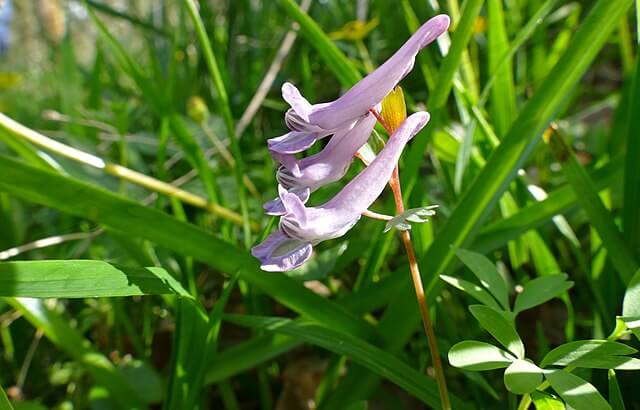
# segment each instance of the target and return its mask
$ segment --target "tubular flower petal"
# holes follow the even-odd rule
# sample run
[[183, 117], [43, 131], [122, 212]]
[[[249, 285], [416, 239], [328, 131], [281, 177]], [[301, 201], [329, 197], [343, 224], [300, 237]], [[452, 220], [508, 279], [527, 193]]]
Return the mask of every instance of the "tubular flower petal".
[[[376, 120], [373, 115], [367, 114], [350, 129], [340, 131], [333, 135], [326, 147], [320, 153], [298, 160], [292, 155], [288, 156], [279, 154], [279, 159], [282, 165], [278, 169], [276, 177], [281, 187], [298, 196], [302, 202], [306, 203], [310, 193], [322, 186], [339, 180], [344, 176], [353, 160], [355, 154], [367, 141], [375, 125]], [[279, 197], [265, 204], [264, 208], [269, 215], [283, 215], [285, 210]]]
[[299, 196], [280, 187], [279, 192], [284, 213], [280, 220], [279, 229], [267, 237], [263, 242], [252, 249], [252, 254], [260, 260], [262, 269], [269, 271], [287, 271], [302, 265], [311, 255], [313, 245], [325, 240], [337, 238], [343, 235], [355, 225], [364, 211], [373, 203], [382, 192], [390, 178], [402, 151], [410, 139], [425, 126], [429, 119], [429, 113], [419, 112], [408, 117], [390, 138], [388, 142], [369, 166], [351, 181], [337, 194], [325, 204], [315, 207], [306, 207]]
[[447, 30], [451, 19], [446, 15], [439, 15], [432, 18], [422, 25], [393, 56], [377, 69], [360, 81], [338, 99], [328, 104], [313, 106], [308, 114], [309, 123], [325, 129], [333, 128], [343, 125], [364, 114], [383, 99], [412, 69], [418, 52], [432, 42]]
[[292, 154], [303, 151], [311, 146], [317, 140], [350, 128], [373, 107], [377, 105], [412, 69], [418, 52], [432, 42], [447, 30], [450, 22], [448, 15], [438, 15], [424, 23], [404, 44], [396, 53], [377, 69], [360, 81], [338, 99], [328, 103], [312, 104], [304, 98], [294, 85], [286, 82], [282, 87], [282, 96], [292, 108], [285, 114], [285, 121], [291, 132], [280, 137], [269, 140], [269, 149], [276, 160], [280, 161], [279, 154]]

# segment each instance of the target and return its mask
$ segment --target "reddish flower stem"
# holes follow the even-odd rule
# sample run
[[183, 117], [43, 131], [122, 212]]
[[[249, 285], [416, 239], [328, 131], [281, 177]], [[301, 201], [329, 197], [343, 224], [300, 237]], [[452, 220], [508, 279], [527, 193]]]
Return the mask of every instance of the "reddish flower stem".
[[[434, 330], [430, 317], [417, 260], [409, 231], [405, 230], [400, 233], [401, 237], [409, 262], [409, 266], [416, 295], [422, 318], [424, 330], [427, 337], [436, 377], [442, 406], [442, 409], [447, 410], [451, 409], [445, 377]], [[405, 211], [402, 195], [398, 166], [396, 165], [389, 183], [393, 193], [396, 210], [399, 215]], [[393, 132], [383, 119], [375, 109], [371, 109], [370, 111], [385, 129], [391, 138]]]

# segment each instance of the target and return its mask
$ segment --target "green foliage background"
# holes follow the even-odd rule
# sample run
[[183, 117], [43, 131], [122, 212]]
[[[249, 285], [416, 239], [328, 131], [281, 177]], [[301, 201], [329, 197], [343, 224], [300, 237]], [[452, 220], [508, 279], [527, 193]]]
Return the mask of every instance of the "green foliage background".
[[[407, 208], [438, 204], [438, 212], [429, 223], [413, 225], [412, 233], [443, 357], [455, 343], [470, 339], [492, 341], [467, 308], [474, 298], [447, 285], [440, 275], [476, 282], [455, 256], [457, 246], [486, 254], [498, 267], [511, 301], [530, 280], [564, 272], [575, 285], [561, 296], [520, 314], [515, 323], [528, 357], [538, 363], [552, 348], [575, 340], [604, 339], [614, 331], [625, 294], [637, 296], [638, 280], [632, 281], [640, 259], [640, 65], [638, 56], [637, 9], [630, 0], [570, 1], [566, 0], [312, 1], [308, 15], [292, 0], [192, 0], [136, 1], [15, 1], [10, 50], [0, 57], [0, 110], [8, 117], [63, 144], [94, 155], [109, 165], [98, 170], [32, 142], [3, 119], [0, 125], [0, 260], [0, 312], [0, 383], [15, 408], [155, 408], [298, 409], [313, 401], [321, 409], [439, 407], [437, 389], [403, 250], [395, 232], [383, 233], [384, 222], [363, 218], [346, 237], [320, 244], [310, 264], [287, 274], [263, 273], [248, 252], [277, 222], [263, 215], [261, 204], [277, 195], [274, 168], [264, 140], [285, 133], [280, 85], [291, 80], [312, 103], [331, 100], [391, 55], [420, 24], [439, 11], [449, 14], [454, 22], [446, 38], [422, 51], [411, 74], [402, 83], [410, 111], [429, 110], [433, 120], [409, 145], [399, 166]], [[502, 372], [473, 373], [447, 366], [445, 370], [454, 408], [515, 409], [521, 398], [504, 389]], [[596, 386], [613, 408], [640, 408], [639, 372], [578, 369], [575, 373]], [[147, 188], [115, 176], [118, 165], [179, 186], [192, 196], [154, 194]], [[357, 20], [379, 22], [359, 39], [344, 35]], [[393, 198], [386, 192], [373, 207], [377, 211], [393, 214]], [[313, 203], [322, 203], [341, 188], [335, 183], [314, 194]], [[289, 51], [280, 49], [293, 24], [301, 29]], [[264, 80], [267, 92], [250, 115], [245, 113]], [[624, 333], [619, 341], [638, 347], [638, 340]], [[0, 389], [0, 407], [11, 406]], [[354, 162], [347, 179], [363, 168]], [[536, 406], [551, 398], [532, 396]], [[215, 144], [227, 146], [226, 158]]]

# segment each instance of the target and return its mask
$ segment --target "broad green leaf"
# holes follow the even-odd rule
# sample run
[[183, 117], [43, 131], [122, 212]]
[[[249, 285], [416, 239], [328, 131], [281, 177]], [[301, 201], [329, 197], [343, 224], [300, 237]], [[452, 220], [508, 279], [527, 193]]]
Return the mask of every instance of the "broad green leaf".
[[138, 393], [117, 370], [108, 358], [94, 350], [88, 340], [84, 339], [78, 331], [70, 326], [67, 320], [45, 306], [42, 300], [25, 298], [7, 298], [6, 300], [17, 310], [35, 327], [41, 330], [50, 341], [79, 363], [83, 367], [95, 378], [96, 382], [108, 389], [110, 396], [121, 408], [128, 409], [134, 407], [144, 407], [147, 397], [141, 397]]
[[580, 363], [589, 363], [589, 361], [618, 357], [633, 354], [638, 350], [621, 343], [603, 340], [588, 340], [567, 343], [560, 346], [549, 352], [543, 359], [539, 365], [544, 368], [550, 365], [567, 366], [571, 365], [579, 367], [592, 367], [590, 366], [580, 366]]
[[594, 386], [579, 377], [567, 372], [559, 370], [545, 372], [545, 376], [553, 388], [562, 398], [566, 403], [577, 410], [611, 410], [611, 407], [595, 388]]
[[623, 302], [622, 312], [623, 316], [640, 316], [640, 270], [638, 270], [633, 277], [629, 283], [624, 297]]
[[544, 303], [549, 300], [558, 296], [573, 286], [573, 282], [567, 281], [567, 274], [558, 274], [539, 277], [532, 280], [524, 285], [522, 292], [516, 298], [514, 308], [514, 312], [518, 313], [522, 311]]
[[543, 378], [543, 370], [538, 367], [534, 364], [525, 360], [516, 360], [505, 370], [504, 377], [504, 384], [508, 390], [515, 394], [524, 394], [533, 392], [542, 382]]
[[523, 359], [525, 354], [524, 346], [512, 323], [505, 318], [504, 313], [483, 305], [472, 305], [468, 308], [484, 329], [488, 331], [492, 336], [519, 359]]
[[[435, 381], [414, 369], [387, 352], [349, 334], [344, 334], [312, 322], [299, 320], [295, 321], [274, 317], [262, 317], [243, 315], [225, 315], [224, 319], [238, 325], [263, 329], [296, 337], [304, 341], [324, 348], [338, 354], [348, 356], [354, 361], [394, 383], [425, 403], [433, 407], [440, 407], [440, 401]], [[463, 402], [451, 395], [452, 404], [454, 408], [468, 408]]]
[[634, 316], [632, 317], [621, 317], [621, 318], [625, 323], [628, 329], [630, 329], [636, 337], [640, 340], [640, 316]]
[[467, 281], [453, 277], [445, 275], [441, 275], [441, 279], [460, 290], [461, 290], [485, 305], [492, 307], [496, 309], [500, 309], [500, 307], [494, 298], [485, 290], [479, 286]]
[[608, 392], [609, 402], [611, 405], [613, 410], [625, 410], [625, 406], [624, 401], [620, 387], [617, 381], [615, 370], [609, 368], [608, 373]]
[[146, 268], [125, 267], [111, 264], [102, 261], [86, 260], [47, 260], [45, 261], [21, 261], [0, 263], [0, 296], [48, 298], [66, 298], [109, 297], [158, 294], [175, 294], [182, 297], [193, 298], [170, 274], [163, 269], [154, 267]]
[[502, 277], [497, 270], [494, 264], [485, 256], [478, 253], [462, 249], [455, 249], [456, 254], [461, 260], [474, 274], [483, 286], [489, 290], [502, 306], [503, 310], [509, 310], [508, 293], [507, 285]]
[[0, 176], [0, 189], [18, 197], [74, 215], [98, 222], [102, 225], [135, 237], [146, 239], [158, 245], [207, 263], [219, 271], [230, 273], [240, 271], [240, 277], [260, 289], [286, 306], [308, 318], [324, 323], [344, 332], [348, 332], [373, 341], [377, 338], [377, 330], [354, 314], [305, 288], [302, 284], [284, 275], [270, 275], [260, 270], [257, 261], [247, 253], [227, 243], [201, 228], [180, 221], [158, 210], [145, 207], [133, 201], [68, 177], [58, 175], [38, 169], [0, 154], [0, 168], [3, 172]]
[[493, 345], [483, 342], [467, 340], [457, 343], [449, 350], [448, 357], [449, 361], [452, 366], [472, 371], [479, 371], [490, 370], [508, 367], [516, 359], [509, 353]]
[[563, 402], [558, 398], [547, 393], [539, 391], [535, 391], [531, 393], [531, 397], [535, 406], [536, 410], [565, 410], [565, 406]]

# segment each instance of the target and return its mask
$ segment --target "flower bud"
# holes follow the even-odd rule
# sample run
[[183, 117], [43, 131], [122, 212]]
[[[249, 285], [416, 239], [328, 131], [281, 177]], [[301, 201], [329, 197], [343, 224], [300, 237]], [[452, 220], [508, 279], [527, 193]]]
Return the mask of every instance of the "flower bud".
[[407, 116], [404, 95], [401, 86], [396, 86], [382, 101], [381, 116], [392, 133], [403, 123]]
[[198, 96], [193, 96], [188, 99], [187, 105], [187, 113], [190, 118], [194, 121], [198, 123], [202, 123], [206, 121], [209, 116], [209, 112], [208, 108], [206, 104], [202, 98]]

